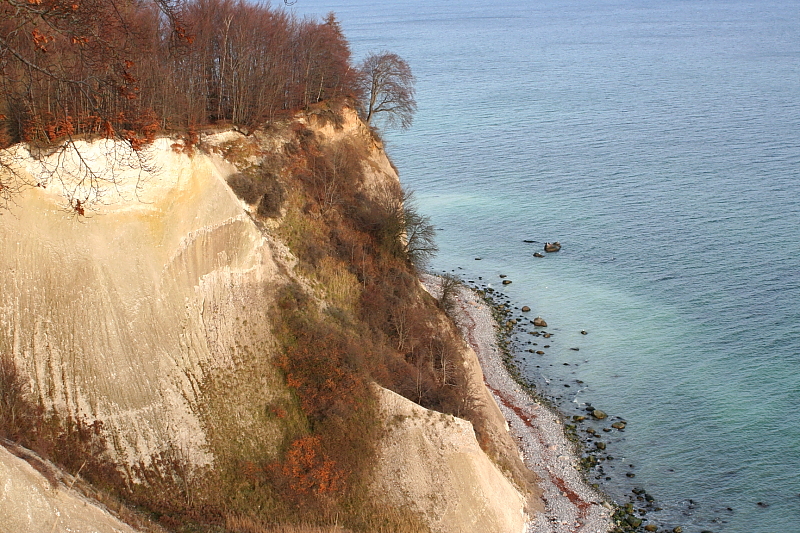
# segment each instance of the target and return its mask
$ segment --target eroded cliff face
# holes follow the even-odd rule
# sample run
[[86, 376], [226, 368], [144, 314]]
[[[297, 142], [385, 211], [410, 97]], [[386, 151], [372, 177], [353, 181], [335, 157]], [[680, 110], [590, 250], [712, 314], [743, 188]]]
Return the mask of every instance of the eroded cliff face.
[[84, 533], [135, 533], [136, 530], [113, 516], [105, 509], [61, 483], [54, 484], [22, 458], [16, 457], [0, 445], [0, 477], [3, 481], [0, 491], [0, 530], [4, 533], [50, 533], [57, 532]]
[[[110, 457], [136, 482], [137, 469], [166, 454], [190, 469], [214, 467], [221, 441], [230, 454], [277, 456], [285, 438], [286, 422], [269, 414], [269, 407], [290, 401], [291, 393], [273, 360], [278, 352], [272, 321], [278, 290], [291, 282], [303, 287], [324, 306], [325, 295], [314, 291], [315, 282], [297, 270], [295, 259], [268, 221], [257, 221], [256, 208], [237, 198], [225, 180], [255, 161], [252, 157], [223, 159], [231, 147], [259, 143], [262, 149], [282, 150], [288, 139], [227, 132], [203, 137], [204, 151], [188, 155], [167, 139], [160, 139], [140, 158], [111, 141], [77, 142], [78, 151], [35, 158], [17, 147], [16, 168], [38, 186], [25, 191], [0, 219], [0, 354], [10, 355], [27, 383], [31, 398], [66, 418], [101, 422]], [[376, 469], [383, 481], [375, 485], [376, 498], [420, 511], [434, 531], [485, 531], [490, 522], [497, 531], [521, 531], [526, 500], [479, 448], [471, 424], [451, 417], [431, 425], [424, 422], [439, 416], [385, 390], [379, 394], [386, 417], [387, 432]], [[397, 174], [380, 146], [352, 111], [345, 111], [339, 128], [311, 117], [302, 121], [325, 142], [333, 143], [352, 135], [369, 140], [369, 155], [363, 161], [365, 194], [379, 196], [399, 186]], [[107, 177], [113, 167], [113, 184], [107, 182], [98, 201], [81, 215], [64, 203], [64, 190], [87, 187], [86, 177]], [[7, 495], [0, 498], [0, 522], [13, 515]], [[20, 473], [14, 483], [28, 483], [31, 491], [41, 481]], [[503, 421], [494, 420], [492, 434], [505, 433]], [[4, 469], [19, 468], [4, 460]]]
[[[182, 451], [193, 465], [211, 462], [197, 408], [198, 388], [209, 373], [233, 366], [246, 350], [269, 341], [266, 314], [278, 268], [268, 236], [258, 231], [223, 180], [234, 168], [217, 156], [201, 154], [192, 157], [174, 152], [163, 138], [148, 152], [153, 173], [140, 168], [124, 168], [115, 176], [119, 190], [108, 190], [105, 201], [81, 218], [64, 207], [57, 182], [26, 191], [2, 220], [0, 231], [0, 353], [12, 354], [18, 368], [29, 377], [33, 395], [45, 406], [78, 419], [102, 421], [120, 460], [131, 465], [148, 459], [168, 445]], [[120, 147], [106, 140], [91, 144], [77, 143], [83, 158], [99, 169]], [[67, 174], [78, 157], [71, 151], [63, 164], [65, 187], [76, 181]], [[40, 165], [26, 157], [26, 171], [35, 173]]]
[[435, 532], [500, 532], [517, 533], [525, 530], [526, 521], [524, 497], [480, 448], [472, 426], [469, 422], [452, 416], [428, 410], [386, 389], [380, 389], [379, 394], [381, 409], [389, 429], [380, 450], [379, 464], [375, 477], [376, 488], [398, 504], [409, 506], [421, 514]]

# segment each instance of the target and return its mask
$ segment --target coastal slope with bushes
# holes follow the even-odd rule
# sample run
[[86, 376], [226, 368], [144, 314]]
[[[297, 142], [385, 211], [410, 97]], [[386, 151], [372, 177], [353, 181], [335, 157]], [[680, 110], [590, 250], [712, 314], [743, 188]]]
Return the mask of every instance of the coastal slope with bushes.
[[425, 291], [418, 278], [436, 248], [429, 219], [417, 211], [384, 149], [377, 124], [409, 126], [415, 109], [411, 69], [393, 53], [374, 54], [356, 66], [334, 14], [315, 22], [266, 5], [232, 0], [33, 2], [0, 1], [0, 420], [0, 469], [14, 488], [0, 494], [0, 531], [116, 530], [194, 532], [444, 532], [523, 531], [544, 508], [536, 475], [526, 466], [499, 406], [486, 386], [478, 359], [449, 314], [453, 302]]
[[[407, 425], [424, 424], [426, 417], [455, 416], [429, 427], [425, 443], [460, 441], [446, 452], [462, 465], [438, 480], [446, 509], [467, 509], [467, 497], [478, 490], [480, 505], [469, 499], [469, 508], [481, 515], [510, 517], [521, 530], [526, 506], [536, 507], [535, 485], [520, 461], [501, 416], [486, 416], [490, 406], [474, 366], [467, 365], [468, 350], [436, 300], [421, 288], [415, 263], [431, 243], [418, 242], [411, 224], [427, 224], [408, 201], [378, 139], [348, 107], [324, 103], [246, 135], [232, 130], [206, 131], [192, 147], [179, 138], [160, 137], [139, 152], [113, 139], [80, 140], [67, 150], [33, 153], [22, 144], [6, 152], [11, 170], [29, 179], [45, 181], [47, 168], [58, 168], [60, 178], [22, 192], [2, 218], [0, 288], [4, 297], [0, 311], [3, 394], [2, 436], [81, 480], [76, 486], [108, 506], [141, 530], [270, 531], [278, 525], [329, 526], [336, 523], [353, 531], [450, 531], [467, 525], [437, 523], [431, 510], [415, 504], [419, 485], [386, 484], [376, 473], [391, 467], [395, 459], [381, 451], [384, 442], [396, 450], [419, 442]], [[66, 205], [63, 189], [76, 184], [87, 161], [98, 174], [115, 166], [115, 188], [82, 216]], [[458, 476], [467, 471], [485, 471], [465, 488]], [[433, 472], [442, 465], [419, 460], [416, 467]], [[406, 400], [385, 401], [388, 389]]]

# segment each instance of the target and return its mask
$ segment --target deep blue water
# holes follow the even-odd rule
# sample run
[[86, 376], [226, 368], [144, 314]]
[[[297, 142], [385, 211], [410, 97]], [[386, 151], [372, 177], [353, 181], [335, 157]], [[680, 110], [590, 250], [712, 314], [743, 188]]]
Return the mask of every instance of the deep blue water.
[[[547, 320], [552, 336], [544, 357], [520, 351], [522, 370], [571, 415], [587, 402], [629, 422], [627, 430], [603, 435], [615, 460], [606, 462], [604, 488], [621, 503], [634, 485], [644, 487], [664, 510], [650, 516], [665, 527], [684, 526], [684, 532], [770, 533], [800, 531], [800, 185], [800, 2], [772, 0], [391, 1], [299, 0], [292, 9], [301, 14], [337, 13], [357, 59], [369, 51], [390, 50], [407, 59], [417, 77], [418, 113], [410, 131], [387, 133], [387, 146], [406, 186], [416, 192], [419, 209], [435, 222], [441, 252], [430, 266], [433, 271], [453, 271], [471, 280], [491, 283], [517, 306], [527, 305]], [[546, 241], [560, 240], [563, 250], [540, 259], [531, 256]], [[506, 274], [513, 284], [500, 286], [499, 274]], [[522, 334], [523, 342], [545, 342]]]

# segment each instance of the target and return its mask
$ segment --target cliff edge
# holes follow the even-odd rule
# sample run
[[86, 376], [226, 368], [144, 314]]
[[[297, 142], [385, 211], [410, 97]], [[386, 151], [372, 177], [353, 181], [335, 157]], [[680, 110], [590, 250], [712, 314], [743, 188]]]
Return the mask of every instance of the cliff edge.
[[[385, 199], [399, 190], [398, 176], [378, 141], [349, 109], [334, 122], [309, 115], [277, 129], [248, 136], [231, 131], [205, 135], [197, 148], [164, 137], [140, 154], [112, 140], [78, 141], [59, 150], [32, 154], [20, 145], [10, 155], [15, 169], [39, 185], [23, 192], [0, 221], [0, 353], [17, 374], [25, 403], [38, 407], [38, 420], [58, 420], [67, 431], [89, 427], [92, 450], [123, 479], [121, 493], [139, 505], [154, 505], [137, 487], [176, 487], [176, 500], [158, 511], [162, 527], [175, 527], [197, 504], [214, 509], [213, 520], [232, 531], [246, 521], [255, 531], [292, 516], [303, 493], [315, 499], [314, 515], [323, 523], [341, 510], [335, 491], [354, 486], [341, 464], [334, 445], [326, 445], [327, 429], [340, 414], [313, 410], [291, 355], [308, 334], [285, 317], [292, 314], [336, 325], [353, 336], [377, 314], [363, 311], [363, 302], [383, 306], [368, 284], [382, 275], [365, 253], [381, 254], [384, 225], [365, 205], [385, 206]], [[492, 458], [479, 446], [471, 423], [418, 406], [381, 386], [373, 396], [383, 429], [370, 470], [369, 500], [416, 515], [423, 529], [440, 532], [521, 531], [536, 493], [518, 469], [520, 461], [501, 418], [483, 424], [485, 433], [506, 443], [492, 446]], [[413, 319], [392, 310], [378, 326], [388, 332], [360, 333], [366, 358], [381, 352], [381, 366], [370, 374], [345, 356], [342, 364], [355, 377], [397, 388], [420, 386], [396, 377], [422, 364], [411, 346]], [[42, 481], [2, 449], [1, 465], [13, 485], [0, 498], [0, 531], [11, 533], [26, 513], [11, 498], [23, 493], [45, 494]], [[406, 310], [444, 318], [435, 301], [409, 280]], [[431, 355], [431, 386], [450, 391], [456, 381]], [[64, 205], [64, 192], [84, 188], [98, 195], [90, 207]], [[85, 514], [80, 519], [96, 524], [96, 531], [128, 531], [103, 515]], [[348, 231], [342, 220], [356, 209], [363, 232]], [[349, 186], [336, 173], [354, 163], [359, 178]], [[293, 452], [318, 444], [309, 460], [295, 464]], [[316, 159], [340, 157], [349, 158], [332, 172]], [[336, 255], [313, 242], [336, 235]], [[430, 394], [428, 403], [446, 405], [449, 397]], [[29, 435], [45, 435], [42, 423], [31, 423]], [[52, 498], [72, 498], [62, 489], [53, 489]], [[43, 498], [31, 496], [29, 506], [45, 506]], [[391, 265], [392, 280], [408, 277]], [[53, 518], [48, 510], [39, 522]]]

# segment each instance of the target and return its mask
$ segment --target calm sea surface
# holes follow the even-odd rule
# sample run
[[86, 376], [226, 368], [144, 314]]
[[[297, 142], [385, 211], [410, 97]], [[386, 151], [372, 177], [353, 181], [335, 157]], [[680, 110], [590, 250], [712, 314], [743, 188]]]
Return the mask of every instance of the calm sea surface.
[[[492, 284], [517, 306], [528, 305], [549, 322], [550, 340], [521, 335], [519, 360], [524, 372], [571, 415], [591, 404], [629, 422], [626, 431], [602, 434], [614, 461], [606, 461], [600, 480], [610, 496], [623, 504], [634, 486], [644, 487], [664, 510], [648, 515], [664, 527], [684, 526], [685, 532], [767, 533], [800, 531], [800, 215], [800, 2], [772, 0], [391, 1], [298, 0], [292, 9], [301, 14], [337, 13], [357, 60], [370, 51], [390, 50], [407, 59], [416, 75], [419, 109], [411, 131], [389, 133], [387, 146], [406, 186], [416, 192], [419, 209], [436, 224], [441, 251], [430, 267], [434, 271], [454, 271], [466, 279]], [[561, 252], [534, 259], [545, 240], [562, 242]], [[546, 355], [528, 353], [533, 341]], [[514, 283], [500, 286], [500, 273]]]

